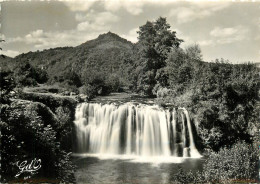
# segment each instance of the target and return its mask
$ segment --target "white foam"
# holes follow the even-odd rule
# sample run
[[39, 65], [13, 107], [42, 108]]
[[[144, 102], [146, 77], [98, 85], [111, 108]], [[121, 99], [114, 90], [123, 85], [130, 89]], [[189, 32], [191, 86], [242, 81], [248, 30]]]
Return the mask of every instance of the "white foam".
[[[127, 103], [117, 106], [113, 104], [83, 103], [78, 106], [76, 110], [75, 121], [77, 140], [77, 151], [82, 153], [87, 152], [94, 153], [101, 158], [109, 156], [111, 158], [120, 155], [121, 158], [131, 159], [140, 162], [150, 162], [150, 160], [162, 162], [169, 162], [167, 161], [179, 162], [180, 158], [177, 151], [177, 141], [176, 112], [166, 111], [156, 105], [142, 105], [144, 104], [135, 105], [132, 103]], [[201, 157], [195, 146], [190, 119], [187, 110], [183, 108], [180, 108], [183, 110], [182, 115], [181, 138], [182, 146], [178, 148], [182, 152], [184, 157], [188, 157], [188, 156], [196, 158]], [[186, 142], [188, 142], [188, 136], [189, 138], [189, 147], [187, 147]], [[186, 136], [186, 130], [190, 133]]]
[[129, 155], [123, 154], [125, 155], [107, 154], [99, 154], [81, 153], [83, 154], [76, 153], [71, 154], [76, 157], [81, 157], [85, 158], [89, 157], [93, 157], [97, 158], [101, 160], [124, 160], [128, 162], [139, 163], [150, 163], [154, 165], [165, 163], [181, 163], [185, 161], [187, 159], [195, 159], [197, 158], [185, 157], [181, 157], [167, 156], [169, 157], [161, 156], [154, 156], [148, 157], [133, 155]]

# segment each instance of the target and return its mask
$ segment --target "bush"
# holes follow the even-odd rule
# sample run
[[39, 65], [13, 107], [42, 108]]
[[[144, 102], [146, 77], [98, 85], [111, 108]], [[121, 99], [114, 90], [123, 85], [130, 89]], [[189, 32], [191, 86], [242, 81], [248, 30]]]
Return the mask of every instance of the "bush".
[[159, 88], [156, 93], [157, 97], [158, 98], [162, 98], [168, 96], [170, 92], [170, 90], [166, 88]]
[[109, 86], [110, 87], [112, 91], [117, 92], [119, 91], [120, 87], [120, 79], [119, 81], [120, 77], [119, 76], [115, 74], [110, 74], [112, 75], [109, 75], [105, 82], [106, 86]]
[[[58, 121], [56, 117], [45, 105], [36, 102], [22, 101], [17, 101], [7, 105], [1, 106], [1, 121], [0, 125], [1, 131], [1, 175], [2, 177], [0, 181], [7, 182], [13, 179], [18, 172], [18, 167], [14, 164], [18, 161], [31, 160], [35, 158], [43, 160], [41, 161], [42, 168], [34, 174], [30, 180], [35, 180], [42, 177], [55, 179], [59, 182], [74, 182], [74, 175], [73, 177], [74, 167], [70, 159], [70, 155], [60, 148], [60, 139], [57, 137], [58, 133]], [[17, 179], [22, 178], [28, 176], [28, 173], [24, 173]]]
[[206, 162], [203, 169], [205, 177], [208, 181], [215, 181], [222, 182], [230, 180], [238, 180], [242, 181], [252, 180], [256, 180], [258, 176], [258, 148], [257, 144], [248, 144], [244, 142], [239, 142], [235, 144], [230, 148], [222, 148], [218, 153], [212, 152]]
[[235, 182], [246, 183], [250, 182], [257, 183], [258, 181], [258, 146], [256, 143], [252, 144], [248, 144], [244, 142], [239, 142], [235, 144], [230, 148], [223, 148], [218, 152], [210, 152], [203, 166], [203, 170], [196, 172], [188, 171], [190, 172], [185, 172], [181, 169], [179, 169], [178, 173], [173, 176], [174, 182], [185, 183], [206, 183], [210, 182], [217, 183], [231, 183]]
[[178, 172], [172, 177], [173, 181], [171, 182], [172, 184], [181, 183], [181, 184], [186, 183], [204, 183], [206, 182], [205, 177], [202, 173], [202, 172], [199, 171], [195, 172], [190, 171], [186, 172], [181, 168], [179, 168]]
[[8, 71], [0, 71], [0, 91], [1, 89], [0, 94], [1, 94], [0, 96], [0, 100], [1, 104], [6, 103], [7, 103], [11, 100], [9, 99], [10, 97], [10, 93], [13, 89], [15, 86], [15, 81], [14, 83], [12, 72]]
[[21, 86], [34, 86], [38, 84], [36, 83], [43, 83], [47, 82], [48, 78], [47, 72], [46, 71], [39, 68], [37, 68], [33, 66], [29, 63], [27, 62], [18, 62], [18, 63], [15, 69], [14, 70], [14, 78], [17, 84]]
[[[191, 114], [195, 114], [196, 118], [198, 121], [197, 132], [202, 144], [207, 148], [217, 151], [222, 147], [233, 144], [238, 140], [244, 140], [247, 142], [252, 142], [252, 138], [256, 136], [258, 119], [259, 108], [257, 104], [258, 87], [260, 84], [258, 79], [259, 77], [259, 68], [252, 64], [244, 64], [234, 65], [226, 63], [222, 59], [220, 63], [218, 60], [214, 63], [207, 63], [200, 61], [196, 61], [184, 54], [186, 53], [180, 50], [174, 50], [169, 56], [167, 63], [166, 70], [169, 76], [168, 81], [169, 86], [165, 86], [172, 91], [168, 94], [162, 95], [158, 95], [158, 100], [159, 104], [167, 103], [172, 103], [177, 106], [182, 106], [187, 108]], [[194, 48], [196, 52], [198, 48]]]
[[89, 84], [85, 85], [83, 85], [83, 86], [79, 88], [79, 93], [82, 94], [87, 95], [90, 99], [94, 97], [95, 97], [96, 93], [95, 87], [94, 87]]

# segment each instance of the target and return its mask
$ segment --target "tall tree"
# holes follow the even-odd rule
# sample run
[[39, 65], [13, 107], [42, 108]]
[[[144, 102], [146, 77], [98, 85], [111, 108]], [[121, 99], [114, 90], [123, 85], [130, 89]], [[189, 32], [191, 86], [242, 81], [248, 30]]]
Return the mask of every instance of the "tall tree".
[[140, 57], [138, 62], [140, 66], [138, 72], [142, 73], [138, 78], [138, 86], [137, 90], [147, 95], [152, 96], [153, 94], [153, 89], [157, 82], [156, 79], [157, 71], [162, 68], [166, 66], [166, 60], [168, 55], [172, 48], [178, 48], [180, 44], [183, 40], [176, 38], [176, 32], [170, 30], [171, 26], [167, 22], [166, 18], [160, 17], [156, 21], [150, 22], [152, 21], [147, 21], [145, 25], [139, 27], [139, 31], [137, 33], [139, 34], [138, 39], [138, 44], [140, 45], [139, 54]]

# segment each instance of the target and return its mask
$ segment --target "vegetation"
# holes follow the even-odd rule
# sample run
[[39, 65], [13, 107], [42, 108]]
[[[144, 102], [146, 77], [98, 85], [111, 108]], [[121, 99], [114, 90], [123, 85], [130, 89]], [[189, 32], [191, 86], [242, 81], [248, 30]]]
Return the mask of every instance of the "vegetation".
[[[48, 178], [52, 180], [48, 182], [56, 183], [59, 182], [74, 182], [74, 167], [71, 161], [70, 156], [69, 149], [65, 150], [61, 143], [68, 132], [72, 132], [68, 129], [68, 125], [72, 124], [67, 122], [72, 119], [69, 116], [67, 107], [60, 107], [56, 109], [55, 114], [46, 106], [41, 103], [23, 100], [18, 100], [10, 99], [11, 95], [11, 92], [16, 85], [12, 79], [12, 73], [8, 72], [1, 72], [1, 104], [0, 113], [1, 119], [0, 123], [1, 135], [1, 182], [21, 182], [24, 180], [29, 181], [39, 181], [40, 178]], [[14, 177], [19, 171], [15, 165], [18, 161], [21, 162], [26, 160], [30, 163], [34, 158], [41, 159], [41, 169], [32, 176], [28, 173], [24, 173], [14, 181]]]
[[221, 148], [219, 152], [211, 152], [208, 156], [203, 167], [202, 171], [192, 172], [184, 172], [181, 168], [178, 173], [173, 176], [174, 183], [233, 183], [237, 182], [238, 183], [258, 183], [258, 155], [259, 151], [258, 148], [258, 144], [256, 143], [249, 145], [244, 142], [238, 142], [229, 148], [225, 147], [226, 148]]
[[150, 96], [154, 96], [156, 93], [156, 89], [154, 92], [155, 85], [165, 85], [163, 69], [166, 65], [166, 60], [168, 57], [168, 55], [173, 48], [178, 48], [182, 40], [176, 37], [176, 32], [170, 30], [170, 25], [167, 23], [166, 18], [159, 17], [156, 21], [153, 22], [147, 21], [145, 25], [139, 27], [139, 31], [137, 32], [139, 35], [137, 44], [135, 50], [135, 57], [129, 58], [126, 64], [132, 65], [128, 70], [129, 74], [130, 72], [129, 81], [134, 82], [130, 85], [135, 87], [133, 89], [139, 93]]
[[[252, 145], [259, 140], [254, 140], [257, 136], [259, 107], [258, 102], [259, 78], [259, 69], [253, 64], [247, 63], [234, 65], [223, 59], [217, 59], [213, 62], [209, 63], [203, 61], [201, 51], [198, 45], [192, 45], [183, 50], [179, 45], [184, 41], [176, 37], [177, 33], [171, 30], [166, 18], [159, 17], [156, 21], [148, 21], [143, 25], [139, 27], [137, 44], [133, 44], [111, 32], [101, 35], [97, 38], [74, 48], [68, 47], [51, 49], [40, 52], [30, 52], [26, 54], [22, 54], [13, 59], [7, 57], [1, 60], [1, 68], [10, 69], [1, 71], [1, 127], [4, 133], [2, 149], [2, 160], [11, 158], [13, 152], [18, 155], [17, 159], [30, 158], [30, 154], [35, 147], [41, 151], [37, 152], [39, 158], [52, 160], [55, 165], [53, 173], [63, 181], [67, 180], [70, 174], [63, 170], [66, 166], [70, 172], [72, 168], [64, 146], [59, 145], [66, 139], [66, 133], [71, 131], [71, 127], [67, 126], [73, 119], [73, 103], [63, 99], [56, 100], [54, 97], [19, 93], [20, 98], [32, 101], [37, 101], [43, 104], [28, 102], [18, 103], [10, 100], [12, 91], [18, 91], [14, 87], [35, 86], [42, 83], [59, 86], [57, 92], [86, 94], [90, 98], [100, 95], [106, 95], [110, 93], [123, 91], [136, 92], [145, 96], [156, 97], [157, 103], [163, 106], [171, 105], [185, 107], [191, 112], [192, 118], [196, 125], [197, 134], [196, 139], [200, 142], [201, 148], [210, 152], [202, 173], [182, 173], [177, 176], [176, 181], [219, 182], [237, 179], [255, 179], [256, 156], [257, 152]], [[34, 143], [29, 138], [33, 137], [38, 142]], [[48, 155], [42, 155], [43, 147]], [[2, 170], [3, 179], [6, 171]], [[50, 107], [48, 111], [44, 104]], [[49, 117], [51, 122], [45, 122]], [[32, 118], [32, 113], [37, 120]], [[35, 135], [30, 131], [35, 130]], [[23, 137], [28, 138], [22, 141]], [[24, 141], [24, 145], [19, 144]]]
[[91, 90], [80, 90], [91, 97], [98, 95], [105, 95], [111, 92], [117, 92], [126, 86], [128, 87], [131, 84], [128, 82], [124, 64], [126, 59], [131, 57], [133, 54], [133, 49], [134, 45], [130, 42], [109, 31], [108, 33], [101, 35], [96, 39], [87, 42], [77, 47], [70, 47], [56, 48], [42, 51], [32, 52], [20, 55], [12, 59], [7, 58], [1, 61], [0, 64], [1, 68], [8, 68], [15, 71], [14, 73], [15, 79], [20, 86], [34, 86], [38, 84], [45, 83], [48, 85], [57, 85], [61, 88], [63, 88], [62, 92], [73, 92], [77, 94], [79, 93], [79, 89], [91, 88]]
[[30, 63], [26, 62], [18, 62], [14, 70], [14, 77], [15, 81], [18, 86], [34, 86], [38, 84], [39, 83], [41, 84], [47, 82], [48, 78], [46, 71], [42, 70], [43, 69], [33, 67]]
[[228, 144], [229, 145], [237, 141], [237, 139], [244, 140], [249, 143], [252, 142], [251, 138], [256, 136], [257, 126], [257, 118], [256, 114], [258, 110], [257, 102], [258, 88], [259, 84], [258, 79], [258, 68], [252, 64], [233, 65], [225, 62], [207, 63], [202, 63], [194, 62], [184, 53], [185, 58], [182, 62], [178, 64], [179, 68], [171, 67], [176, 61], [170, 57], [168, 61], [169, 64], [167, 69], [169, 74], [169, 89], [171, 90], [166, 97], [160, 99], [161, 101], [174, 103], [176, 105], [187, 107], [194, 114], [195, 118], [199, 123], [197, 129], [203, 143], [206, 147], [216, 151], [221, 147]]

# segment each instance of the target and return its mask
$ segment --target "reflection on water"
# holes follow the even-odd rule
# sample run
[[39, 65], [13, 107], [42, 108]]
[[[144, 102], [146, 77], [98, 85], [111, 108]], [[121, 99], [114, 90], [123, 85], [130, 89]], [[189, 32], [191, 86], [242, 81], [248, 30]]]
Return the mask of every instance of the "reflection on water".
[[108, 184], [113, 183], [117, 184], [122, 183], [145, 184], [164, 184], [172, 183], [172, 176], [177, 172], [180, 167], [185, 171], [192, 170], [201, 170], [203, 161], [203, 159], [186, 159], [181, 163], [164, 163], [155, 165], [151, 163], [137, 163], [130, 160], [115, 159], [101, 160], [95, 157], [74, 157], [74, 163], [76, 164], [77, 168], [75, 175], [77, 183], [87, 183]]

